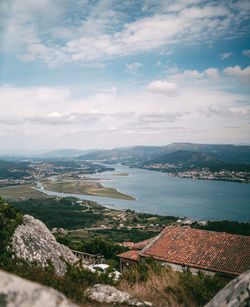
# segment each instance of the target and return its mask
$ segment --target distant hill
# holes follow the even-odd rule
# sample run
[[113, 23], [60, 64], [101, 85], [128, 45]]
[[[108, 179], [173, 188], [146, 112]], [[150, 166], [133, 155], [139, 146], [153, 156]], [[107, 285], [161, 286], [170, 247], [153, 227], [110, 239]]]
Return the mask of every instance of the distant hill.
[[171, 153], [169, 153], [154, 159], [147, 162], [144, 164], [157, 163], [169, 163], [187, 165], [194, 165], [200, 163], [218, 163], [222, 162], [218, 160], [213, 157], [201, 152], [179, 150]]
[[139, 162], [151, 159], [154, 154], [158, 151], [164, 147], [148, 146], [137, 146], [135, 147], [121, 148], [117, 148], [110, 150], [105, 150], [95, 151], [85, 155], [80, 156], [79, 159], [86, 160], [96, 160], [101, 161], [105, 163], [116, 163], [135, 162]]
[[87, 154], [79, 156], [79, 159], [86, 160], [90, 160], [101, 161], [105, 163], [140, 163], [163, 157], [165, 155], [176, 152], [183, 151], [187, 152], [187, 151], [204, 153], [212, 158], [228, 163], [246, 164], [250, 164], [250, 146], [223, 145], [211, 144], [204, 144], [182, 143], [173, 143], [166, 146], [140, 146], [124, 148], [118, 148], [110, 150], [104, 150], [91, 152]]
[[19, 179], [23, 177], [25, 175], [27, 175], [26, 171], [28, 167], [27, 164], [28, 163], [18, 163], [9, 161], [1, 160], [0, 161], [0, 179], [12, 178], [13, 179]]
[[173, 169], [181, 171], [192, 170], [200, 170], [206, 168], [212, 171], [219, 171], [225, 169], [232, 171], [250, 171], [250, 164], [227, 163], [219, 160], [205, 153], [201, 152], [179, 150], [175, 152], [169, 153], [149, 161], [147, 161], [137, 165], [139, 167], [146, 167], [152, 165], [159, 165], [159, 168], [167, 164], [169, 165], [168, 168], [169, 172], [172, 168]]
[[179, 151], [189, 151], [202, 152], [207, 154], [219, 160], [230, 163], [237, 163], [246, 164], [244, 163], [250, 164], [250, 146], [225, 145], [215, 144], [203, 144], [183, 143], [173, 143], [166, 146], [161, 150], [160, 149], [159, 154], [169, 153]]

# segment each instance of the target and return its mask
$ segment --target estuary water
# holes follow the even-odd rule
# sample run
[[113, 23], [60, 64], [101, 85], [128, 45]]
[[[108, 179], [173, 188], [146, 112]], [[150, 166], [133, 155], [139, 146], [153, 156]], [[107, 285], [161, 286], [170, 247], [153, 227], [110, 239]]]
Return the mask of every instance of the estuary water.
[[[250, 184], [244, 184], [224, 181], [202, 180], [172, 177], [160, 172], [131, 168], [118, 164], [111, 166], [115, 168], [115, 171], [105, 172], [98, 174], [87, 175], [87, 177], [102, 179], [100, 182], [103, 186], [115, 188], [122, 193], [133, 196], [137, 200], [133, 201], [83, 195], [60, 193], [42, 190], [45, 194], [61, 196], [74, 196], [82, 199], [93, 200], [107, 207], [115, 209], [131, 209], [140, 212], [163, 215], [172, 215], [182, 217], [186, 216], [193, 219], [220, 220], [224, 219], [242, 221], [250, 221]], [[128, 176], [119, 176], [119, 174], [128, 174]]]

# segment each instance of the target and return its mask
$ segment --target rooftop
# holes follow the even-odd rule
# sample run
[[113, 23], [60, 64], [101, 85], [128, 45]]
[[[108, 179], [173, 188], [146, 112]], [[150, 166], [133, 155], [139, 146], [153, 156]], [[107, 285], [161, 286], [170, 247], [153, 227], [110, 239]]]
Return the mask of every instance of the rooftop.
[[140, 252], [140, 256], [151, 256], [157, 259], [173, 263], [181, 264], [198, 268], [217, 272], [221, 272], [234, 275], [238, 275], [250, 268], [250, 237], [246, 236], [204, 230], [194, 229], [188, 226], [184, 227], [168, 226], [159, 235]]

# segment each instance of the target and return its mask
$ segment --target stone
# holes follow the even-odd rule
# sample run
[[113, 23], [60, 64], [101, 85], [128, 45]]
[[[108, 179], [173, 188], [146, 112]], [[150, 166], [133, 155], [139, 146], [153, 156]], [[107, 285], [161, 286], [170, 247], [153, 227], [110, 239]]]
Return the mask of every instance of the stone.
[[248, 270], [233, 280], [215, 295], [215, 296], [209, 303], [204, 306], [206, 307], [241, 307], [250, 306], [250, 270]]
[[31, 216], [25, 214], [23, 218], [23, 223], [17, 227], [12, 237], [11, 244], [11, 248], [14, 253], [16, 257], [21, 258], [30, 263], [35, 263], [40, 266], [44, 267], [48, 265], [48, 260], [51, 260], [54, 266], [57, 275], [64, 275], [66, 271], [66, 265], [62, 258], [66, 261], [72, 264], [78, 261], [78, 258], [74, 255], [70, 249], [62, 244], [58, 243], [45, 224]]
[[103, 303], [124, 304], [126, 304], [132, 306], [153, 306], [152, 303], [148, 302], [141, 302], [139, 301], [128, 293], [119, 290], [112, 286], [108, 285], [101, 284], [97, 284], [85, 290], [85, 295], [93, 300]]
[[0, 271], [0, 307], [40, 307], [44, 306], [49, 307], [78, 307], [74, 304], [69, 300], [61, 293], [51, 288], [24, 279], [3, 271]]

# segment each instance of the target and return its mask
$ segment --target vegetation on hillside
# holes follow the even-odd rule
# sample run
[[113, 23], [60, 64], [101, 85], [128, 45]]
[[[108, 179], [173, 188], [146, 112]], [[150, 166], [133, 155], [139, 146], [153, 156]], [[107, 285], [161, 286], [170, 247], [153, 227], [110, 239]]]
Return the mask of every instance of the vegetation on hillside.
[[70, 198], [62, 198], [58, 200], [54, 198], [50, 198], [46, 199], [32, 199], [15, 202], [12, 202], [13, 206], [19, 208], [22, 213], [31, 215], [39, 219], [46, 224], [46, 226], [50, 229], [54, 227], [60, 228], [71, 229], [75, 229], [80, 228], [89, 227], [94, 224], [99, 220], [103, 218], [102, 213], [98, 214], [93, 214], [92, 211], [88, 211], [82, 212], [85, 208], [76, 203], [76, 199]]
[[147, 230], [133, 229], [130, 230], [122, 228], [123, 229], [104, 229], [88, 231], [83, 230], [79, 231], [78, 230], [69, 232], [67, 235], [67, 238], [74, 241], [78, 240], [87, 240], [97, 238], [101, 238], [105, 240], [111, 241], [115, 243], [128, 242], [132, 242], [136, 243], [154, 237], [159, 234], [159, 232]]
[[10, 245], [10, 240], [17, 226], [22, 223], [22, 216], [17, 209], [16, 209], [9, 205], [0, 198], [0, 266], [4, 266], [5, 265], [9, 262], [11, 256], [11, 252], [6, 247]]
[[1, 160], [0, 161], [0, 179], [20, 179], [24, 176], [27, 175], [28, 164], [26, 163], [21, 162], [19, 163], [9, 161]]
[[103, 256], [107, 262], [117, 269], [119, 269], [119, 259], [117, 255], [128, 250], [128, 248], [115, 244], [111, 241], [108, 241], [101, 238], [97, 238], [85, 241], [75, 242], [69, 240], [65, 237], [61, 236], [57, 236], [57, 241], [67, 246], [71, 249], [92, 254], [99, 255]]
[[152, 258], [146, 258], [144, 262], [140, 262], [138, 266], [124, 272], [123, 277], [120, 283], [119, 288], [124, 291], [126, 291], [141, 300], [153, 302], [154, 306], [176, 306], [174, 307], [183, 306], [189, 307], [196, 306], [204, 306], [218, 291], [224, 287], [229, 280], [225, 280], [218, 276], [208, 276], [201, 272], [199, 272], [197, 276], [192, 275], [188, 270], [183, 273], [173, 271], [170, 267], [167, 268], [163, 266], [158, 262]]
[[245, 223], [241, 222], [224, 220], [225, 221], [208, 221], [208, 224], [203, 226], [201, 226], [196, 223], [192, 225], [192, 227], [200, 229], [209, 230], [213, 231], [224, 232], [234, 234], [244, 235], [249, 236], [250, 234], [250, 223]]
[[[65, 294], [69, 298], [77, 304], [83, 304], [86, 306], [98, 306], [97, 302], [92, 302], [84, 296], [84, 291], [89, 287], [97, 283], [108, 284], [118, 286], [122, 290], [129, 292], [140, 300], [152, 301], [155, 306], [166, 306], [166, 303], [172, 306], [202, 306], [212, 298], [226, 283], [226, 281], [217, 276], [213, 277], [207, 276], [201, 273], [194, 277], [190, 272], [179, 273], [163, 266], [151, 258], [147, 258], [144, 262], [140, 262], [139, 265], [124, 273], [119, 283], [115, 282], [109, 275], [110, 271], [100, 274], [91, 272], [81, 266], [67, 264], [67, 273], [63, 276], [57, 276], [53, 266], [49, 261], [47, 269], [36, 266], [36, 264], [29, 264], [22, 260], [13, 258], [7, 248], [10, 243], [11, 237], [15, 229], [22, 221], [22, 216], [17, 210], [0, 199], [0, 269], [13, 273], [22, 277], [54, 288]], [[118, 262], [116, 256], [127, 249], [112, 242], [98, 238], [83, 242], [72, 242], [63, 237], [58, 237], [58, 241], [69, 246], [71, 248], [90, 253], [103, 255], [111, 266], [118, 266]], [[76, 206], [68, 199], [58, 203], [63, 211], [68, 206]], [[40, 202], [40, 206], [44, 205]]]
[[188, 151], [195, 152], [204, 153], [218, 160], [229, 163], [250, 164], [250, 146], [221, 145], [219, 144], [204, 144], [182, 143], [173, 143], [166, 146], [138, 146], [126, 148], [118, 148], [107, 150], [94, 151], [80, 157], [78, 159], [87, 160], [94, 160], [103, 161], [107, 163], [143, 163], [143, 162], [155, 159], [159, 159], [165, 155], [173, 153], [180, 151]]

